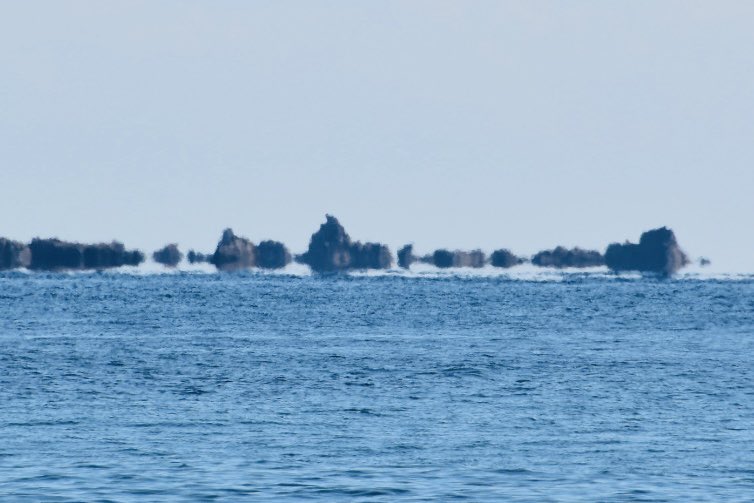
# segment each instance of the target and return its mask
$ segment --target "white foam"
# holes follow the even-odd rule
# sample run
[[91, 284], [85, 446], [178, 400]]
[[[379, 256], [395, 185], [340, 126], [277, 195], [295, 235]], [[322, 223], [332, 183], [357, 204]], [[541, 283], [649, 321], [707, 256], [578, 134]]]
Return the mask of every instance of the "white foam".
[[[499, 268], [488, 264], [481, 268], [439, 268], [429, 264], [415, 263], [408, 269], [394, 267], [386, 270], [367, 270], [351, 271], [347, 274], [356, 277], [375, 277], [444, 278], [502, 278], [515, 281], [559, 282], [579, 277], [622, 279], [641, 279], [643, 274], [636, 272], [613, 273], [606, 266], [586, 268], [566, 268], [562, 269], [537, 267], [529, 263], [507, 268]], [[184, 261], [174, 268], [166, 267], [153, 261], [147, 261], [137, 266], [125, 266], [100, 271], [105, 274], [118, 274], [146, 276], [150, 275], [203, 274], [221, 274], [213, 265], [206, 263], [191, 264]], [[675, 274], [673, 280], [689, 280], [693, 281], [706, 280], [737, 281], [754, 279], [754, 273], [727, 271], [692, 264]], [[306, 277], [312, 275], [311, 269], [306, 265], [294, 262], [281, 269], [248, 269], [249, 273], [257, 275]], [[98, 273], [91, 270], [61, 272], [67, 275], [84, 275]], [[36, 273], [27, 269], [17, 269], [13, 271], [28, 274]]]

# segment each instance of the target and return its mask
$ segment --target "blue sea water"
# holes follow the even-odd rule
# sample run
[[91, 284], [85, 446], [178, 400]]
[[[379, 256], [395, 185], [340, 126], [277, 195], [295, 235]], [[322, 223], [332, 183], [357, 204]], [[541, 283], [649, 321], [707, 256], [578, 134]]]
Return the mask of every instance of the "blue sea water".
[[14, 272], [0, 275], [0, 498], [4, 501], [231, 501], [258, 500], [379, 501], [752, 501], [754, 495], [754, 278], [665, 280], [597, 274], [561, 274], [544, 281], [497, 276], [313, 276], [248, 273], [226, 274], [34, 274]]

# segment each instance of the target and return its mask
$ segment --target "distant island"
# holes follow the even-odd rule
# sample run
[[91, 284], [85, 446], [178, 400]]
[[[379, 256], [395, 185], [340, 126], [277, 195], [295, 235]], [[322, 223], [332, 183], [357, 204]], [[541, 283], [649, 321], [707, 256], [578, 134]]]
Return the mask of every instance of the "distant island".
[[[425, 263], [440, 268], [462, 267], [479, 268], [488, 264], [501, 268], [509, 268], [528, 262], [538, 267], [561, 268], [582, 268], [606, 266], [613, 271], [640, 271], [669, 277], [689, 263], [689, 259], [680, 247], [672, 230], [664, 227], [643, 232], [638, 243], [611, 243], [603, 254], [597, 250], [569, 249], [561, 246], [539, 252], [530, 258], [518, 256], [505, 248], [496, 249], [488, 258], [481, 250], [456, 250], [440, 249], [422, 256], [415, 255], [411, 244], [403, 246], [397, 253], [397, 265], [407, 270], [414, 263]], [[351, 270], [390, 269], [395, 262], [388, 246], [380, 243], [353, 241], [336, 217], [326, 214], [326, 220], [311, 237], [307, 251], [294, 257], [282, 242], [266, 240], [256, 244], [246, 238], [235, 235], [232, 229], [225, 229], [213, 253], [203, 253], [191, 250], [185, 255], [189, 263], [210, 263], [222, 272], [252, 268], [281, 269], [293, 261], [308, 265], [314, 273], [346, 272]], [[0, 270], [23, 268], [38, 271], [99, 270], [125, 266], [136, 266], [145, 261], [145, 254], [138, 250], [129, 250], [120, 242], [89, 244], [62, 241], [55, 238], [44, 239], [36, 238], [27, 244], [0, 237]], [[152, 253], [153, 260], [167, 267], [176, 267], [185, 257], [174, 242]]]

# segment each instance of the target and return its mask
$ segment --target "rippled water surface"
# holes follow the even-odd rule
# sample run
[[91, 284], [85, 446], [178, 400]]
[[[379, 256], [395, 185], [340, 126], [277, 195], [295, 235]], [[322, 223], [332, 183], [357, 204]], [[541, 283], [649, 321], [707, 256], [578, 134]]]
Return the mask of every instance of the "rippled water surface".
[[7, 273], [0, 276], [0, 498], [15, 501], [131, 501], [308, 499], [326, 501], [517, 501], [599, 500], [604, 501], [751, 501], [754, 496], [754, 280], [672, 280], [567, 274], [554, 281], [531, 281], [497, 277], [323, 277], [247, 274], [94, 274], [58, 275]]

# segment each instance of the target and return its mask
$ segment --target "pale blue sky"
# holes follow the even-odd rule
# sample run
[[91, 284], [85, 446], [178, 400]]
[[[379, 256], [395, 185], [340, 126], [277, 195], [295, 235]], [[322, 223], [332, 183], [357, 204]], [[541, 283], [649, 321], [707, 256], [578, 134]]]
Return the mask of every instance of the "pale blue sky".
[[327, 211], [338, 216], [355, 239], [385, 241], [393, 248], [412, 240], [420, 252], [439, 247], [507, 247], [524, 254], [560, 244], [603, 249], [610, 242], [637, 238], [642, 229], [670, 225], [691, 256], [707, 255], [727, 269], [754, 271], [754, 2], [632, 1], [619, 2], [383, 1], [131, 1], [0, 1], [0, 235], [25, 240], [37, 235], [87, 241], [118, 239], [149, 251], [171, 241], [210, 251], [226, 225], [253, 239], [276, 238], [301, 252]]

